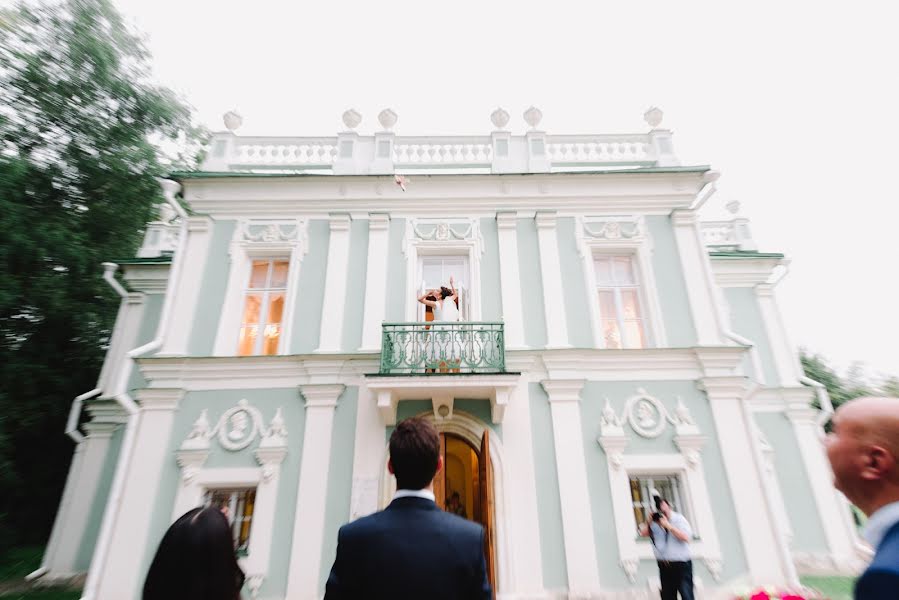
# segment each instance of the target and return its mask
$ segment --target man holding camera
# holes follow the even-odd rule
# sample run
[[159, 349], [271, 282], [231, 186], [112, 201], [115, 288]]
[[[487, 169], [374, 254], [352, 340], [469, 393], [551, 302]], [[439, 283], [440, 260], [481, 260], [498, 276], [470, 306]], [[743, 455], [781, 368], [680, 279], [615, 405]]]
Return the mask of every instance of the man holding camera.
[[692, 534], [692, 530], [686, 518], [681, 514], [672, 510], [670, 503], [660, 496], [654, 496], [657, 512], [652, 513], [651, 519], [640, 526], [640, 535], [650, 538], [659, 568], [662, 600], [676, 600], [678, 592], [683, 600], [694, 600], [692, 565], [689, 544]]

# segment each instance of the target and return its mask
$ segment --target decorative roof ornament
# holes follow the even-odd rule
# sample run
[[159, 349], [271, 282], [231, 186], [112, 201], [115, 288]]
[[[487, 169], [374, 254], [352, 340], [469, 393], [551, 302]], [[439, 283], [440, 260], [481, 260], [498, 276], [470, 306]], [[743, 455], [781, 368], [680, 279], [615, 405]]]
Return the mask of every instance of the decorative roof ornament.
[[355, 129], [362, 121], [362, 116], [359, 112], [352, 108], [351, 108], [342, 113], [342, 120], [347, 129], [351, 131]]
[[527, 124], [529, 125], [531, 130], [536, 130], [543, 117], [542, 113], [537, 107], [531, 106], [524, 112], [523, 116]]
[[502, 108], [498, 107], [491, 113], [490, 118], [492, 123], [497, 130], [504, 130], [510, 119], [509, 113]]
[[230, 110], [223, 115], [223, 120], [226, 128], [233, 133], [242, 125], [243, 119], [241, 115], [234, 110]]
[[663, 115], [663, 111], [657, 107], [653, 106], [646, 110], [644, 114], [644, 120], [650, 127], [654, 129], [658, 128], [662, 121]]
[[386, 108], [379, 113], [378, 118], [379, 122], [385, 131], [391, 131], [398, 119], [396, 112], [389, 108]]
[[732, 200], [725, 204], [725, 208], [733, 215], [737, 215], [741, 207], [741, 203], [737, 200]]

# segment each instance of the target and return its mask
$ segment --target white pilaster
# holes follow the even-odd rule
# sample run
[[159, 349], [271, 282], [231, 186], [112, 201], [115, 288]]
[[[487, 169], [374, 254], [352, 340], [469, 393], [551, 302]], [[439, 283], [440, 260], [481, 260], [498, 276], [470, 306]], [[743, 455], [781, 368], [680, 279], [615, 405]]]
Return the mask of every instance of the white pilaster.
[[385, 426], [378, 412], [375, 395], [365, 385], [359, 388], [356, 419], [351, 503], [350, 516], [351, 521], [374, 512], [378, 509], [378, 494], [381, 474], [384, 468], [386, 443]]
[[344, 310], [346, 295], [347, 273], [349, 256], [350, 228], [351, 218], [346, 214], [331, 214], [330, 219], [330, 234], [327, 269], [325, 283], [322, 318], [318, 351], [340, 351], [342, 341], [342, 325], [345, 318]]
[[129, 293], [127, 297], [123, 299], [118, 312], [109, 348], [98, 380], [97, 387], [106, 391], [110, 391], [114, 382], [109, 379], [115, 374], [120, 372], [122, 361], [127, 360], [126, 352], [138, 345], [136, 341], [141, 321], [143, 316], [145, 293]]
[[517, 230], [517, 214], [513, 212], [501, 212], [496, 215], [498, 234], [498, 242], [500, 266], [500, 278], [505, 339], [508, 349], [525, 348], [523, 325], [523, 311], [522, 307]]
[[362, 339], [360, 351], [373, 351], [380, 349], [381, 335], [381, 326], [386, 314], [386, 288], [388, 261], [389, 214], [370, 213], [369, 218], [369, 237], [364, 305]]
[[137, 596], [145, 574], [141, 572], [144, 552], [147, 548], [150, 524], [149, 516], [154, 512], [158, 499], [159, 481], [165, 461], [172, 458], [167, 451], [167, 441], [170, 435], [175, 412], [184, 393], [181, 389], [140, 389], [137, 396], [140, 409], [137, 419], [133, 453], [129, 464], [122, 467], [127, 470], [117, 517], [111, 534], [110, 545], [105, 564], [91, 567], [100, 569], [97, 599], [132, 598]]
[[822, 523], [824, 524], [823, 530], [836, 568], [843, 572], [849, 572], [858, 567], [855, 553], [855, 535], [845, 517], [846, 507], [839, 494], [833, 487], [833, 476], [818, 434], [819, 428], [816, 420], [818, 411], [806, 405], [790, 407], [787, 411], [787, 415], [792, 423], [801, 455], [812, 490], [813, 499]]
[[[88, 436], [76, 447], [76, 456], [73, 460], [73, 471], [77, 470], [76, 478], [71, 482], [67, 480], [64, 496], [70, 493], [63, 517], [58, 525], [60, 529], [58, 542], [50, 559], [47, 563], [53, 575], [61, 577], [76, 573], [75, 564], [83, 535], [87, 526], [89, 513], [96, 500], [99, 482], [113, 433], [119, 427], [118, 423], [91, 422], [83, 426]], [[73, 489], [68, 490], [70, 483]]]
[[75, 537], [79, 542], [83, 531], [83, 527], [73, 527], [70, 517], [73, 498], [80, 490], [80, 475], [84, 465], [85, 449], [88, 443], [88, 438], [84, 438], [80, 443], [76, 444], [60, 503], [44, 555], [42, 564], [50, 569], [50, 578], [59, 577], [63, 578], [74, 574], [74, 564], [72, 559], [68, 558], [66, 550], [61, 553], [59, 548], [77, 544]]
[[597, 567], [597, 558], [587, 476], [579, 402], [584, 380], [545, 380], [541, 382], [550, 402], [553, 425], [554, 443], [558, 475], [564, 542], [569, 589], [569, 596], [578, 597], [598, 593], [600, 585]]
[[540, 264], [543, 286], [546, 328], [547, 332], [547, 348], [569, 347], [569, 342], [559, 255], [557, 235], [557, 215], [553, 212], [538, 212], [535, 218], [538, 236]]
[[753, 442], [750, 437], [751, 427], [745, 420], [742, 404], [748, 381], [745, 377], [707, 377], [701, 380], [701, 385], [709, 399], [725, 471], [730, 489], [751, 580], [757, 584], [779, 585], [788, 583], [788, 577], [779, 557], [776, 524], [766, 509], [767, 502], [753, 452]]
[[695, 212], [688, 210], [674, 210], [671, 215], [671, 221], [673, 226], [692, 316], [697, 334], [697, 345], [721, 345], [714, 297], [702, 261], [709, 260], [698, 232]]
[[187, 240], [185, 244], [182, 270], [173, 292], [176, 298], [173, 304], [172, 316], [160, 354], [182, 356], [187, 354], [188, 342], [192, 329], [210, 242], [212, 220], [207, 217], [189, 217], [187, 225]]
[[793, 349], [788, 340], [773, 292], [773, 286], [769, 284], [755, 285], [755, 291], [766, 332], [771, 348], [776, 372], [779, 380], [779, 386], [785, 387], [800, 385], [797, 379], [797, 361]]
[[543, 591], [542, 560], [536, 490], [538, 485], [534, 469], [530, 405], [527, 382], [521, 382], [513, 389], [503, 423], [503, 444], [505, 449], [508, 474], [508, 494], [513, 500], [507, 503], [510, 513], [508, 529], [514, 536], [511, 552], [514, 569], [514, 587], [510, 592], [514, 595], [524, 597], [538, 597]]
[[319, 583], [321, 568], [321, 557], [327, 496], [327, 488], [334, 412], [339, 398], [345, 388], [342, 384], [332, 385], [305, 385], [300, 388], [306, 402], [306, 406], [303, 446], [299, 477], [286, 597], [306, 600], [320, 597]]

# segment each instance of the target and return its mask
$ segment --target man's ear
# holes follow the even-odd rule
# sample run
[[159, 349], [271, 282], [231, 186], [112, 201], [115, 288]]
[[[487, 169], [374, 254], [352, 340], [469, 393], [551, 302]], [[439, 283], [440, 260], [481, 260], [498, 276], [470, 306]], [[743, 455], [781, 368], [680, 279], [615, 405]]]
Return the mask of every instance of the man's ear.
[[443, 470], [444, 464], [443, 456], [439, 454], [438, 458], [437, 469], [435, 473], [435, 475]]
[[886, 449], [880, 446], [871, 446], [865, 455], [865, 461], [860, 474], [861, 478], [868, 481], [872, 481], [882, 479], [890, 473], [895, 467], [896, 460], [891, 453]]
[[393, 475], [394, 475], [394, 470], [391, 459], [388, 459], [387, 467], [390, 474]]

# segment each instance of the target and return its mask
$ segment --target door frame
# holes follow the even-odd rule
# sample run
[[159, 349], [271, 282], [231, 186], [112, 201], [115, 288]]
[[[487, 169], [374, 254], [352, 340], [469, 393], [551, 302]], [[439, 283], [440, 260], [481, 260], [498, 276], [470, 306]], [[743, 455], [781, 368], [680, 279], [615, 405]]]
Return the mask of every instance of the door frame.
[[[494, 512], [496, 587], [495, 593], [513, 589], [512, 583], [515, 579], [513, 571], [511, 529], [508, 525], [508, 520], [511, 516], [505, 492], [505, 484], [506, 476], [503, 446], [498, 434], [492, 430], [489, 436], [490, 462], [493, 470], [494, 496]], [[479, 419], [463, 411], [454, 410], [451, 417], [446, 419], [434, 416], [433, 412], [427, 412], [416, 415], [428, 419], [435, 427], [439, 433], [447, 433], [456, 435], [475, 447], [480, 448], [481, 439], [487, 426]], [[385, 447], [384, 466], [381, 476], [380, 489], [381, 499], [379, 509], [383, 509], [391, 502], [396, 490], [395, 480], [386, 467], [390, 447]]]

